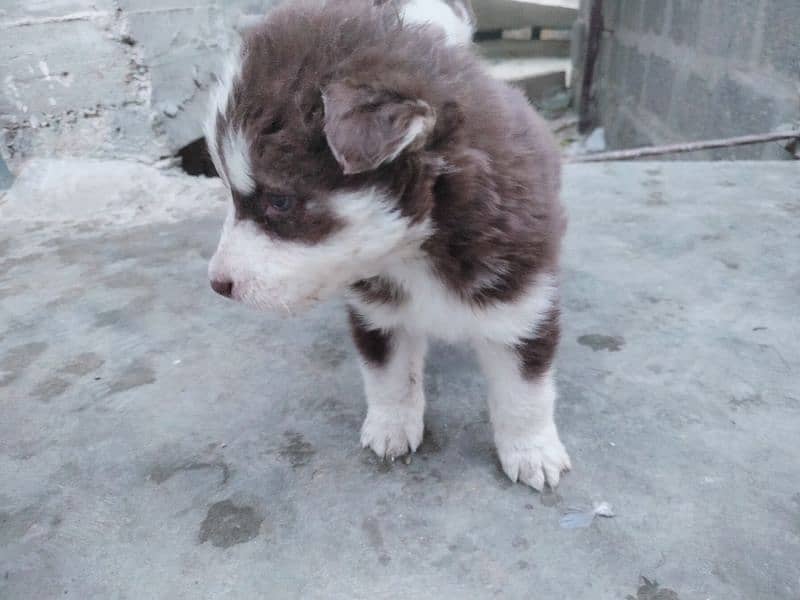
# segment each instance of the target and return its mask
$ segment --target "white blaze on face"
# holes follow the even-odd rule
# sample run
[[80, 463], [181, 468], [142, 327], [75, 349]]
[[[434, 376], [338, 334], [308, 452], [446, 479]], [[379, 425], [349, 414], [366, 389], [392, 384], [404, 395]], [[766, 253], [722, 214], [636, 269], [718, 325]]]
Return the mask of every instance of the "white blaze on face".
[[441, 0], [410, 0], [402, 9], [402, 17], [405, 23], [414, 24], [430, 24], [435, 25], [443, 29], [446, 35], [448, 45], [467, 45], [472, 42], [473, 26], [466, 10], [458, 11]]
[[[228, 106], [234, 87], [241, 77], [241, 71], [244, 57], [241, 45], [238, 41], [226, 60], [218, 79], [216, 87], [211, 94], [209, 105], [209, 110], [204, 127], [204, 132], [209, 153], [216, 169], [221, 178], [230, 186], [228, 174], [224, 168], [221, 154], [226, 148], [218, 148], [217, 125], [220, 115], [226, 115]], [[241, 147], [236, 138], [243, 137], [239, 135], [223, 139], [223, 146]]]
[[262, 310], [299, 310], [317, 301], [329, 298], [361, 279], [375, 276], [391, 261], [415, 254], [421, 244], [431, 233], [428, 223], [414, 224], [397, 212], [388, 196], [374, 189], [367, 189], [358, 192], [336, 193], [328, 201], [344, 226], [329, 237], [316, 244], [285, 240], [269, 235], [254, 222], [247, 220], [237, 221], [231, 205], [218, 248], [209, 266], [210, 280], [233, 282], [233, 299]]
[[230, 187], [244, 196], [248, 196], [255, 191], [256, 185], [253, 177], [248, 144], [243, 134], [239, 131], [229, 131], [224, 138], [222, 152], [227, 179]]

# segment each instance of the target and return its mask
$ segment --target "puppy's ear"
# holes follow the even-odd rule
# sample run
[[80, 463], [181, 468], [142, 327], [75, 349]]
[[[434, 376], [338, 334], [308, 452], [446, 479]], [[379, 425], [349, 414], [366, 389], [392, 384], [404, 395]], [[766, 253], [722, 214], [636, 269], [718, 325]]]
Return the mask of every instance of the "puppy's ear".
[[421, 100], [407, 99], [386, 91], [344, 82], [330, 84], [322, 93], [325, 113], [324, 130], [331, 151], [346, 175], [370, 171], [397, 158], [404, 151], [421, 149], [426, 143], [435, 125], [435, 113], [431, 106]]

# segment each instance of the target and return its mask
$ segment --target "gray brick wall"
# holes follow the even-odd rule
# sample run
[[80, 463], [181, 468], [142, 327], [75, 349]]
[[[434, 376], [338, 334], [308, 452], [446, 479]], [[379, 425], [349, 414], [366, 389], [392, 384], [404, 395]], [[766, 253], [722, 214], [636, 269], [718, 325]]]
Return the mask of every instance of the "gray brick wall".
[[[592, 97], [599, 123], [606, 128], [606, 139], [613, 149], [769, 132], [785, 124], [800, 124], [800, 2], [796, 0], [604, 0], [604, 30]], [[777, 143], [683, 155], [682, 158], [715, 159], [727, 158], [752, 159], [791, 158]], [[575, 27], [576, 37], [585, 33], [589, 1], [583, 0], [579, 23]], [[575, 81], [582, 75], [581, 54], [576, 51]]]

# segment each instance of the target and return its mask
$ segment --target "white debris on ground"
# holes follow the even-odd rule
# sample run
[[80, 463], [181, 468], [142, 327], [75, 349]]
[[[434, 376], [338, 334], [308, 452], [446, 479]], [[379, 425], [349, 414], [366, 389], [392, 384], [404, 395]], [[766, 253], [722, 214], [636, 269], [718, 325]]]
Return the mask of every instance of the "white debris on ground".
[[589, 510], [583, 510], [575, 508], [570, 508], [565, 515], [563, 515], [559, 522], [561, 527], [565, 529], [571, 529], [588, 528], [594, 521], [595, 517], [612, 518], [616, 516], [611, 505], [607, 502], [603, 501], [604, 502], [594, 503], [593, 508]]

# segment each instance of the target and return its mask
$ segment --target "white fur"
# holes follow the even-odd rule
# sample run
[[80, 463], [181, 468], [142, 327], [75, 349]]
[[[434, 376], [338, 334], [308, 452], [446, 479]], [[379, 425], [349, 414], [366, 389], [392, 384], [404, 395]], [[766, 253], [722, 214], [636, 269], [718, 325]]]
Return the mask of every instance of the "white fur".
[[205, 136], [210, 155], [217, 171], [223, 180], [230, 186], [227, 174], [224, 168], [217, 142], [217, 120], [220, 115], [225, 115], [234, 86], [240, 78], [243, 59], [241, 45], [238, 40], [224, 63], [221, 73], [217, 78], [217, 82], [210, 96], [208, 113], [204, 127]]
[[339, 193], [330, 198], [330, 205], [346, 225], [330, 237], [315, 245], [282, 240], [270, 236], [250, 220], [236, 221], [232, 207], [224, 225], [221, 240], [209, 267], [209, 277], [213, 280], [228, 280], [233, 282], [233, 297], [255, 308], [269, 310], [302, 308], [316, 301], [328, 298], [356, 281], [379, 274], [390, 259], [414, 254], [431, 232], [427, 223], [413, 225], [393, 208], [387, 195], [375, 189], [367, 189], [359, 192]]
[[463, 302], [456, 294], [445, 287], [423, 257], [394, 261], [382, 274], [401, 285], [408, 296], [407, 302], [398, 307], [365, 303], [355, 295], [351, 301], [373, 326], [385, 329], [405, 327], [415, 332], [433, 336], [450, 342], [467, 339], [487, 339], [503, 344], [513, 344], [521, 338], [531, 335], [550, 308], [557, 292], [555, 278], [550, 274], [541, 274], [531, 285], [525, 294], [517, 302], [492, 305], [482, 308]]
[[557, 486], [562, 472], [571, 468], [569, 456], [560, 440], [554, 420], [554, 411], [556, 391], [552, 368], [537, 380], [530, 381], [523, 377], [519, 365], [519, 359], [512, 348], [488, 342], [476, 343], [476, 349], [483, 368], [489, 380], [489, 405], [496, 447], [504, 471], [512, 481], [520, 481], [541, 491], [546, 483], [553, 487]]
[[404, 23], [417, 24], [432, 24], [443, 29], [446, 35], [448, 45], [466, 45], [472, 42], [473, 26], [465, 14], [459, 15], [447, 4], [439, 0], [411, 0], [403, 6], [402, 15]]
[[234, 131], [228, 131], [224, 139], [222, 152], [226, 169], [229, 186], [244, 196], [248, 196], [255, 191], [256, 185], [253, 178], [249, 152], [249, 146], [244, 136], [239, 130]]
[[378, 367], [362, 362], [362, 368], [368, 412], [362, 428], [361, 441], [363, 447], [369, 447], [380, 457], [394, 458], [417, 450], [423, 438], [423, 417], [425, 405], [423, 382], [424, 359], [427, 345], [425, 337], [411, 334], [404, 330], [397, 330], [392, 337], [392, 353], [386, 365]]

